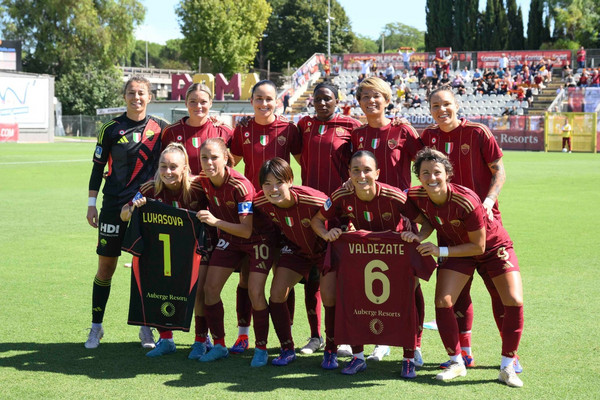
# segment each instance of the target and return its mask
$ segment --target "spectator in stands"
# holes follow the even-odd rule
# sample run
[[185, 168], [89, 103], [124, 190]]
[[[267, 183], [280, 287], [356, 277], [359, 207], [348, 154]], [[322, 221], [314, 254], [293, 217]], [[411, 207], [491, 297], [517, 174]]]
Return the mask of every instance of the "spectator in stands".
[[[412, 48], [404, 47], [400, 47], [398, 51], [399, 55], [401, 55], [403, 59], [403, 65], [405, 70], [409, 70], [410, 68], [410, 58], [414, 53], [415, 49], [411, 47]], [[406, 50], [403, 53], [402, 50]]]
[[525, 99], [527, 102], [530, 108], [533, 102], [533, 92], [531, 88], [529, 86], [525, 92]]
[[417, 108], [421, 107], [421, 102], [422, 102], [418, 94], [415, 94], [411, 105], [412, 108]]
[[578, 82], [577, 81], [577, 86], [582, 87], [587, 87], [588, 85], [589, 76], [587, 71], [586, 71], [584, 67], [583, 72], [582, 72]]
[[472, 78], [471, 75], [471, 74], [467, 66], [466, 65], [460, 73], [463, 82], [470, 82]]
[[569, 63], [568, 63], [563, 67], [562, 76], [563, 79], [567, 76], [573, 72], [571, 67]]
[[577, 52], [577, 56], [578, 68], [582, 69], [585, 68], [586, 55], [586, 51], [582, 45], [579, 50]]
[[590, 79], [591, 81], [591, 87], [600, 87], [600, 68], [596, 68], [598, 69], [594, 69], [592, 75]]
[[[446, 85], [450, 83], [450, 79], [447, 72], [443, 72], [442, 74], [442, 78], [439, 80], [438, 85]], [[457, 76], [459, 76], [458, 74]]]
[[425, 69], [421, 63], [420, 63], [416, 65], [414, 71], [415, 69], [415, 74], [417, 77], [419, 82], [422, 79], [426, 72]]
[[572, 73], [570, 73], [563, 79], [565, 83], [565, 87], [576, 87], [577, 85], [577, 84], [574, 77]]
[[505, 107], [504, 111], [502, 112], [502, 116], [508, 116], [515, 115], [517, 114], [517, 110], [516, 106], [511, 106], [513, 107]]
[[481, 71], [477, 68], [476, 68], [474, 73], [473, 76], [473, 80], [480, 80], [482, 77]]
[[385, 71], [386, 79], [390, 84], [394, 84], [394, 77], [395, 71], [394, 67], [392, 63], [389, 63], [388, 66]]
[[331, 72], [331, 68], [329, 60], [327, 59], [324, 64], [323, 66], [323, 70], [325, 78], [328, 78]]
[[291, 112], [290, 103], [290, 96], [289, 92], [286, 92], [283, 98], [283, 113], [286, 114], [290, 113]]
[[519, 59], [515, 59], [515, 65], [514, 70], [515, 74], [517, 74], [521, 72], [523, 68], [523, 64], [521, 63]]
[[462, 75], [463, 74], [459, 74], [455, 75], [451, 83], [451, 86], [454, 88], [464, 87], [465, 82], [464, 81]]
[[508, 69], [509, 64], [509, 60], [505, 53], [502, 53], [502, 54], [499, 60], [499, 69], [503, 71], [507, 71]]
[[363, 74], [363, 79], [369, 77], [373, 69], [372, 68], [373, 62], [374, 64], [374, 60], [372, 57], [371, 59], [357, 60], [354, 62], [358, 62], [360, 66], [361, 71], [360, 72], [362, 76]]

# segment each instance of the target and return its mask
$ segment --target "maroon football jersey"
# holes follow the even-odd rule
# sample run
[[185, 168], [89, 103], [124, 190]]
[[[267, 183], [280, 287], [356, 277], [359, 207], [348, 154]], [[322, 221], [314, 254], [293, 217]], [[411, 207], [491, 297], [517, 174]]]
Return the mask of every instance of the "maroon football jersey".
[[226, 125], [221, 125], [216, 128], [209, 119], [202, 127], [193, 127], [186, 124], [188, 117], [184, 118], [166, 128], [162, 136], [162, 146], [163, 150], [170, 142], [177, 142], [183, 144], [188, 154], [191, 174], [198, 175], [202, 169], [200, 157], [200, 147], [203, 142], [210, 138], [214, 138], [218, 137], [222, 138], [229, 148], [232, 134], [232, 129]]
[[416, 130], [411, 125], [404, 125], [392, 126], [391, 123], [386, 126], [381, 128], [373, 128], [367, 125], [361, 127], [354, 130], [352, 138], [353, 151], [367, 150], [374, 154], [378, 162], [380, 171], [379, 181], [399, 188], [403, 190], [410, 188], [411, 176], [410, 165], [417, 152], [422, 149], [423, 145]]
[[[449, 132], [442, 131], [438, 125], [432, 125], [425, 129], [422, 135], [424, 145], [440, 151], [447, 154], [454, 168], [453, 183], [464, 186], [472, 190], [478, 195], [480, 200], [484, 201], [489, 191], [492, 175], [488, 164], [502, 157], [503, 153], [488, 127], [482, 124], [471, 122], [462, 118], [460, 125], [455, 129]], [[494, 211], [499, 214], [497, 201], [494, 207]]]
[[297, 155], [301, 153], [302, 149], [302, 144], [301, 137], [296, 126], [290, 122], [284, 121], [278, 116], [273, 123], [266, 125], [260, 125], [253, 119], [249, 120], [247, 128], [239, 125], [234, 130], [231, 146], [231, 153], [235, 156], [242, 157], [244, 161], [245, 167], [244, 175], [251, 181], [256, 190], [260, 190], [259, 179], [259, 171], [264, 162], [275, 157], [280, 157], [290, 163], [290, 154]]
[[302, 184], [316, 189], [329, 195], [348, 179], [348, 164], [352, 152], [351, 133], [355, 128], [362, 126], [360, 122], [350, 117], [335, 113], [329, 121], [322, 121], [314, 117], [306, 116], [297, 123], [302, 137], [301, 172]]
[[[207, 199], [209, 209], [216, 218], [229, 222], [239, 224], [239, 215], [245, 215], [254, 214], [252, 202], [255, 194], [254, 188], [248, 179], [232, 168], [226, 166], [227, 176], [224, 183], [220, 187], [216, 188], [202, 170], [199, 176], [199, 180], [203, 190]], [[253, 233], [250, 239], [241, 238], [219, 230], [219, 237], [223, 237], [230, 242], [243, 244], [258, 238], [262, 234], [266, 234], [272, 232], [272, 224], [267, 220], [257, 215], [253, 215]]]
[[335, 191], [321, 209], [321, 213], [328, 221], [336, 217], [348, 217], [357, 230], [366, 230], [375, 232], [389, 230], [396, 231], [411, 230], [407, 220], [413, 220], [418, 217], [419, 212], [413, 204], [407, 201], [407, 195], [399, 189], [383, 183], [376, 182], [376, 194], [374, 199], [368, 202], [360, 200], [354, 191], [348, 191], [342, 187]]
[[440, 206], [434, 204], [429, 198], [425, 190], [422, 186], [411, 188], [408, 192], [408, 197], [421, 211], [437, 231], [439, 245], [452, 246], [469, 243], [468, 233], [485, 227], [486, 233], [486, 250], [505, 244], [512, 243], [508, 234], [498, 219], [489, 220], [479, 198], [475, 192], [463, 186], [448, 183], [448, 198], [445, 204]]
[[335, 264], [332, 268], [338, 269], [335, 326], [336, 342], [354, 345], [373, 344], [400, 346], [415, 349], [416, 315], [414, 289], [415, 268], [432, 271], [435, 267], [435, 262], [432, 257], [422, 257], [416, 250], [416, 244], [402, 241], [399, 233], [389, 232], [376, 233], [361, 231], [343, 233], [339, 239], [331, 243], [325, 263]]
[[317, 236], [312, 229], [310, 222], [312, 218], [321, 208], [328, 198], [325, 194], [317, 190], [303, 186], [294, 186], [290, 190], [295, 201], [295, 205], [286, 209], [278, 207], [270, 203], [262, 190], [257, 194], [254, 201], [254, 205], [255, 209], [259, 209], [265, 214], [272, 219], [274, 223], [283, 233], [292, 248], [297, 249], [297, 254], [311, 258], [320, 257], [324, 252], [326, 248], [326, 244], [324, 240]]

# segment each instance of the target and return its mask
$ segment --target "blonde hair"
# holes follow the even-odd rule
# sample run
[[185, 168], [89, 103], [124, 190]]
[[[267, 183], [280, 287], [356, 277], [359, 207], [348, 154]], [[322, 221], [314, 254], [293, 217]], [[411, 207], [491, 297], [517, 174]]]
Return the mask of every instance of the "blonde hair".
[[[185, 164], [185, 171], [182, 177], [182, 184], [183, 200], [185, 204], [190, 204], [191, 200], [191, 193], [190, 189], [191, 185], [191, 181], [189, 163], [189, 158], [185, 147], [181, 143], [171, 142], [162, 152], [159, 161], [159, 163], [163, 161], [165, 154], [179, 152], [183, 156]], [[166, 188], [160, 176], [160, 169], [157, 169], [154, 179], [154, 191], [156, 197]]]
[[389, 84], [384, 81], [380, 78], [376, 77], [371, 77], [362, 81], [359, 85], [356, 93], [356, 97], [360, 102], [360, 98], [363, 91], [368, 90], [373, 90], [378, 92], [382, 94], [387, 102], [390, 102], [392, 97], [392, 92]]
[[194, 83], [189, 86], [187, 90], [186, 91], [185, 100], [186, 104], [191, 93], [198, 91], [200, 92], [204, 92], [208, 95], [210, 100], [212, 101], [213, 99], [212, 91], [211, 90], [208, 86], [203, 83]]

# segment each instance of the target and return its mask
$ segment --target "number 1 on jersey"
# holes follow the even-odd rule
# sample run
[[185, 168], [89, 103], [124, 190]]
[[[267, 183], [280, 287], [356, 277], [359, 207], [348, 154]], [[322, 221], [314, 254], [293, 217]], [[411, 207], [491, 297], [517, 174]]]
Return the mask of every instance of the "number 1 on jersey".
[[163, 241], [164, 259], [164, 276], [171, 276], [171, 264], [170, 239], [170, 235], [168, 234], [160, 233], [159, 236], [159, 241]]

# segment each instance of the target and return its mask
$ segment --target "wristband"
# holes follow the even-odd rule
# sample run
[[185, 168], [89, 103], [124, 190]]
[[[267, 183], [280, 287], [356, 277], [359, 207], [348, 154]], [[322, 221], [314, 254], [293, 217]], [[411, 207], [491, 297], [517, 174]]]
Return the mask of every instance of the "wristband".
[[483, 205], [488, 207], [492, 209], [496, 201], [489, 197], [486, 197], [484, 201], [483, 200]]
[[96, 202], [97, 198], [95, 197], [89, 197], [88, 200], [88, 207], [92, 206], [94, 207], [96, 206]]
[[448, 257], [448, 247], [439, 247], [439, 256], [437, 257]]

